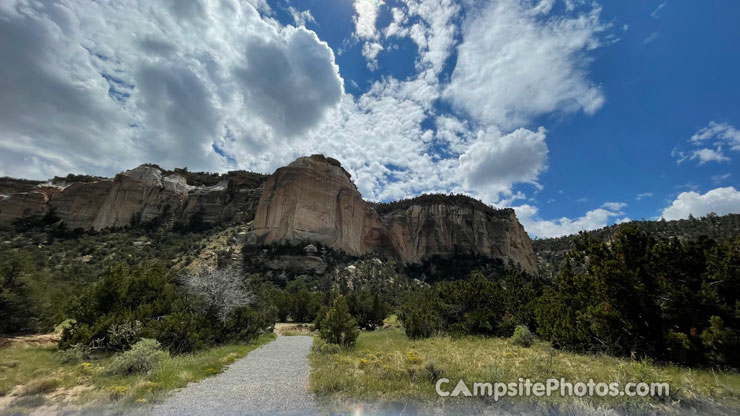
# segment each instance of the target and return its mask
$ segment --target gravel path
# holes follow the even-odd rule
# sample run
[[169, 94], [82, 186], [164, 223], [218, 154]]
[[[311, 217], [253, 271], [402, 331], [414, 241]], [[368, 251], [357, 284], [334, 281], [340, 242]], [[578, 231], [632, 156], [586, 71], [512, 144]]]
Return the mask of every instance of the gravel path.
[[150, 415], [157, 416], [209, 415], [318, 415], [319, 411], [312, 395], [308, 393], [309, 366], [307, 357], [312, 345], [312, 336], [279, 336], [276, 340], [250, 352], [247, 356], [229, 366], [222, 374], [189, 385], [169, 397], [166, 402], [153, 408]]

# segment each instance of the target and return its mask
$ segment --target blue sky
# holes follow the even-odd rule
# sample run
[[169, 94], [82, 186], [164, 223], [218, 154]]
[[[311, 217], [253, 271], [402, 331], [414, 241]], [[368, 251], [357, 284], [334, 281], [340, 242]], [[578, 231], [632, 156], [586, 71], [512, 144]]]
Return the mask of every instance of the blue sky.
[[740, 27], [738, 2], [531, 0], [187, 0], [155, 3], [127, 0], [109, 4], [82, 0], [38, 2], [16, 0], [0, 5], [0, 40], [0, 61], [0, 176], [43, 178], [74, 172], [110, 175], [145, 162], [213, 171], [246, 169], [268, 173], [301, 155], [319, 152], [341, 159], [367, 200], [391, 200], [431, 192], [463, 192], [500, 207], [512, 206], [532, 237], [556, 236], [633, 219], [679, 218], [740, 211], [738, 158], [740, 154]]

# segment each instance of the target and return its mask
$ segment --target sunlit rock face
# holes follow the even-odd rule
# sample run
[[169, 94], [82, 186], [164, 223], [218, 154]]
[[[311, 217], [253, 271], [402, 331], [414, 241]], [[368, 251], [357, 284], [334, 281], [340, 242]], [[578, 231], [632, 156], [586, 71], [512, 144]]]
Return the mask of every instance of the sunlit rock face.
[[514, 262], [527, 271], [532, 272], [536, 271], [536, 258], [531, 241], [512, 209], [495, 210], [482, 204], [457, 204], [451, 201], [451, 203], [413, 204], [404, 209], [393, 211], [382, 216], [381, 220], [386, 226], [388, 239], [398, 258], [407, 263], [418, 263], [433, 256], [448, 257], [455, 254], [475, 254]]
[[407, 263], [418, 263], [435, 256], [448, 257], [460, 254], [473, 254], [514, 262], [530, 273], [536, 271], [536, 260], [531, 241], [511, 209], [497, 210], [471, 198], [462, 196], [427, 195], [389, 204], [375, 204], [364, 201], [349, 174], [337, 160], [320, 155], [300, 158], [268, 176], [237, 170], [226, 174], [191, 173], [184, 169], [164, 170], [155, 165], [143, 165], [116, 175], [113, 179], [71, 175], [44, 183], [4, 178], [0, 178], [0, 224], [9, 224], [18, 218], [51, 213], [69, 228], [96, 229], [142, 225], [153, 222], [164, 227], [197, 223], [245, 223], [254, 220], [248, 241], [258, 244], [318, 242], [353, 255], [374, 252]]
[[473, 199], [447, 198], [439, 196], [418, 198], [391, 206], [378, 213], [373, 205], [364, 201], [347, 173], [336, 160], [319, 155], [301, 158], [287, 166], [279, 169], [268, 178], [258, 206], [254, 226], [255, 242], [261, 244], [315, 241], [356, 256], [373, 251], [394, 257], [405, 263], [417, 263], [434, 256], [448, 257], [457, 254], [476, 254], [513, 262], [530, 272], [536, 271], [536, 260], [531, 241], [511, 209], [495, 210]]
[[221, 222], [243, 222], [251, 220], [254, 216], [265, 176], [243, 171], [235, 171], [222, 175], [214, 174], [192, 173], [185, 170], [166, 171], [155, 165], [143, 165], [119, 174], [114, 179], [70, 175], [66, 178], [56, 178], [46, 183], [32, 183], [27, 181], [4, 178], [0, 182], [0, 190], [4, 191], [0, 197], [0, 224], [8, 224], [18, 218], [52, 213], [69, 229], [81, 228], [98, 230], [113, 227], [134, 226], [153, 221], [165, 225], [188, 224], [195, 219], [206, 224]]
[[280, 168], [268, 178], [258, 205], [254, 226], [257, 243], [316, 241], [355, 255], [365, 253], [371, 249], [363, 240], [365, 218], [368, 208], [350, 177], [337, 161], [320, 155], [302, 157], [285, 167]]

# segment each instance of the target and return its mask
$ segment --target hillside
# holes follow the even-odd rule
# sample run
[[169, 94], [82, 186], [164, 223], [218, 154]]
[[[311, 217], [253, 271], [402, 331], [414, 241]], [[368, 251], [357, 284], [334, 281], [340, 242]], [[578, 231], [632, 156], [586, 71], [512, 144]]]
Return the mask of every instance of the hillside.
[[[740, 214], [730, 214], [722, 216], [710, 215], [705, 217], [668, 221], [663, 220], [655, 221], [633, 221], [629, 223], [657, 238], [677, 238], [681, 240], [687, 240], [702, 236], [706, 236], [719, 242], [736, 237], [740, 234]], [[552, 277], [558, 272], [566, 253], [573, 248], [573, 243], [578, 234], [555, 238], [543, 239], [536, 239], [532, 242], [537, 258], [537, 269], [543, 277]], [[590, 236], [601, 242], [609, 242], [621, 226], [616, 224], [603, 228], [586, 232]]]

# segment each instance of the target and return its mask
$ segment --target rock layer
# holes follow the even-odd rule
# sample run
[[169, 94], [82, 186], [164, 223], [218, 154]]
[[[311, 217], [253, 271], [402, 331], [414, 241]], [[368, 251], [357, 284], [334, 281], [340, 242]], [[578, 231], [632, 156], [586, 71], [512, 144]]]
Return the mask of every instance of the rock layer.
[[457, 254], [472, 254], [512, 261], [533, 274], [536, 270], [536, 260], [531, 241], [511, 209], [496, 210], [468, 197], [424, 196], [385, 207], [379, 213], [372, 204], [363, 201], [349, 175], [336, 160], [319, 155], [300, 158], [286, 167], [281, 168], [268, 178], [258, 206], [254, 226], [255, 242], [259, 244], [282, 243], [300, 243], [306, 241], [317, 241], [353, 255], [359, 255], [374, 251], [394, 257], [405, 263], [418, 263], [435, 256], [448, 257]]
[[258, 244], [318, 242], [353, 255], [360, 255], [372, 252], [395, 258], [404, 263], [419, 263], [436, 256], [447, 257], [459, 254], [471, 254], [512, 261], [533, 274], [536, 270], [536, 260], [531, 241], [511, 209], [497, 210], [471, 198], [462, 196], [428, 195], [389, 204], [375, 204], [364, 201], [348, 173], [337, 160], [319, 155], [300, 158], [268, 177], [243, 171], [230, 172], [224, 175], [188, 172], [185, 168], [166, 171], [155, 165], [145, 165], [119, 174], [113, 179], [71, 175], [44, 183], [0, 178], [0, 224], [10, 224], [14, 219], [53, 212], [68, 228], [96, 229], [153, 224], [165, 226], [199, 223], [244, 223], [255, 219], [248, 241]]
[[0, 224], [10, 224], [14, 219], [53, 212], [69, 229], [81, 228], [98, 230], [113, 227], [135, 226], [149, 222], [156, 222], [164, 225], [189, 224], [195, 221], [210, 224], [219, 222], [246, 221], [253, 218], [265, 176], [243, 171], [233, 171], [224, 175], [193, 173], [184, 170], [166, 171], [155, 165], [144, 165], [119, 174], [113, 179], [71, 175], [66, 178], [56, 178], [46, 183], [42, 183], [4, 178], [0, 181], [0, 213]]

